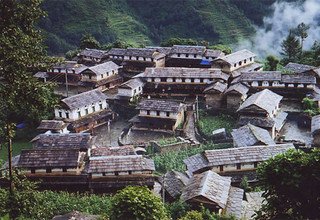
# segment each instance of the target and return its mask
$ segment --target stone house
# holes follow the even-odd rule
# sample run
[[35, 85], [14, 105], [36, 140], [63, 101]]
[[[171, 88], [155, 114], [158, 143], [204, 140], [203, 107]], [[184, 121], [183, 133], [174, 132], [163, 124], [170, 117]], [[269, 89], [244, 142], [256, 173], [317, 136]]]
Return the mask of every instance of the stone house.
[[255, 146], [222, 149], [216, 150], [207, 150], [199, 154], [194, 155], [184, 160], [187, 168], [187, 174], [190, 176], [209, 170], [211, 170], [221, 175], [232, 176], [232, 182], [241, 182], [242, 177], [245, 175], [249, 178], [250, 181], [254, 181], [256, 178], [256, 174], [255, 172], [258, 164], [278, 154], [283, 153], [290, 149], [294, 149], [294, 145], [292, 143], [288, 144], [283, 144]]
[[58, 119], [63, 120], [70, 123], [70, 126], [73, 131], [79, 132], [91, 129], [96, 126], [106, 123], [108, 121], [113, 119], [114, 114], [109, 108], [107, 101], [107, 96], [100, 91], [99, 89], [95, 89], [66, 98], [62, 99], [60, 102], [60, 106], [57, 106], [54, 111], [55, 113], [55, 118]]
[[292, 72], [299, 75], [308, 76], [314, 76], [316, 79], [316, 83], [319, 84], [320, 84], [320, 67], [316, 67], [308, 65], [301, 64], [289, 62], [284, 68], [286, 70], [290, 72]]
[[110, 61], [111, 60], [117, 64], [119, 65], [123, 62], [125, 53], [126, 53], [126, 49], [118, 48], [112, 48], [108, 51], [108, 56]]
[[239, 83], [232, 85], [224, 91], [224, 93], [226, 101], [226, 106], [228, 111], [234, 112], [239, 108], [243, 101], [247, 98], [247, 94], [249, 90], [250, 89], [246, 86], [240, 83]]
[[141, 79], [137, 78], [133, 78], [120, 85], [118, 88], [118, 92], [117, 96], [120, 100], [124, 100], [133, 101], [135, 97], [136, 97], [140, 96], [143, 92], [143, 89], [144, 83]]
[[206, 106], [209, 109], [216, 110], [220, 110], [225, 107], [224, 103], [225, 99], [224, 93], [227, 88], [227, 84], [222, 82], [220, 82], [218, 81], [208, 86], [204, 91], [205, 96]]
[[230, 54], [223, 57], [216, 58], [213, 62], [212, 64], [212, 68], [216, 68], [220, 69], [224, 72], [229, 73], [233, 72], [233, 71], [243, 67], [254, 63], [254, 60], [256, 56], [255, 54], [248, 50], [244, 49]]
[[108, 55], [107, 51], [95, 49], [85, 48], [87, 49], [82, 50], [77, 56], [78, 58], [78, 62], [81, 63], [92, 65], [99, 63], [103, 63], [104, 62], [108, 59]]
[[244, 190], [242, 189], [231, 186], [231, 177], [227, 177], [221, 176], [216, 173], [209, 170], [200, 174], [196, 174], [191, 178], [189, 182], [183, 190], [181, 197], [182, 201], [186, 202], [192, 205], [197, 206], [202, 205], [211, 210], [219, 213], [223, 213], [234, 216], [240, 219], [242, 210], [241, 206], [243, 198]]
[[157, 130], [174, 131], [180, 126], [184, 123], [185, 117], [185, 108], [186, 108], [185, 104], [172, 100], [166, 100], [148, 99], [140, 102], [136, 107], [139, 111], [139, 115], [136, 116], [129, 121], [133, 123], [133, 129], [144, 130]]
[[317, 116], [312, 117], [311, 127], [311, 131], [313, 136], [313, 145], [316, 147], [320, 147], [320, 115], [315, 115]]
[[[285, 118], [282, 117], [285, 115], [278, 114], [280, 109], [279, 104], [283, 97], [267, 89], [265, 89], [252, 95], [243, 102], [240, 106], [237, 112], [240, 116], [238, 126], [242, 126], [249, 123], [253, 125], [258, 126], [264, 128], [268, 130], [272, 138], [276, 138], [276, 125], [275, 121], [278, 120], [277, 124], [278, 123], [281, 129], [284, 123]], [[265, 123], [266, 121], [270, 122], [270, 125]], [[276, 117], [279, 116], [279, 118]]]
[[234, 129], [231, 133], [233, 139], [234, 147], [243, 147], [261, 145], [274, 145], [275, 143], [268, 131], [259, 127], [253, 125], [249, 124], [243, 126], [237, 129]]
[[204, 97], [204, 91], [207, 87], [209, 83], [222, 82], [228, 82], [229, 75], [222, 72], [221, 70], [204, 68], [191, 68], [169, 67], [165, 67], [163, 68], [146, 68], [145, 72], [138, 75], [141, 79], [145, 81], [146, 83], [144, 87], [144, 94], [152, 96], [190, 96], [194, 97], [198, 95]]
[[81, 80], [80, 85], [90, 90], [98, 88], [102, 90], [103, 91], [108, 89], [114, 87], [122, 82], [122, 77], [120, 77], [118, 73], [120, 66], [111, 61], [108, 61], [91, 67], [89, 67], [80, 72], [81, 76], [82, 76]]
[[69, 133], [69, 130], [68, 132], [67, 128], [69, 124], [59, 120], [42, 120], [40, 124], [37, 128], [37, 130], [44, 131], [42, 132], [49, 133], [58, 133], [62, 134], [65, 133]]

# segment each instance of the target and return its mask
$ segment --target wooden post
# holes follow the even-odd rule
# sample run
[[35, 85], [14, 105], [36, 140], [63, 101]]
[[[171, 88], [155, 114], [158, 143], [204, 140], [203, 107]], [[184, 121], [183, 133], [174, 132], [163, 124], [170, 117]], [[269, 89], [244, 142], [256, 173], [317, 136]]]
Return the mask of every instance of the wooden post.
[[12, 167], [12, 141], [10, 131], [11, 131], [11, 127], [7, 122], [6, 128], [7, 126], [7, 132], [8, 144], [7, 148], [8, 152], [8, 161], [9, 177], [9, 185], [10, 195], [14, 194], [13, 193], [13, 184]]
[[66, 90], [66, 95], [68, 98], [69, 94], [68, 87], [68, 83], [67, 70], [66, 71], [65, 76]]

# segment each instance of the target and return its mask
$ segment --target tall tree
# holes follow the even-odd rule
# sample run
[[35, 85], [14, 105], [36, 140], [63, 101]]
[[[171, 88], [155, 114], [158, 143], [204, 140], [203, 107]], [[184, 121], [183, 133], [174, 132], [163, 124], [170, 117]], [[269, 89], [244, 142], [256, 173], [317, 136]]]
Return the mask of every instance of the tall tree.
[[279, 63], [280, 61], [274, 56], [270, 55], [266, 57], [266, 60], [264, 70], [269, 71], [273, 71], [277, 70], [277, 66]]
[[298, 62], [300, 54], [301, 54], [301, 46], [298, 39], [296, 37], [293, 33], [294, 32], [290, 31], [287, 37], [282, 43], [281, 45], [282, 49], [281, 55], [285, 56], [284, 57], [282, 61], [284, 65], [290, 62]]
[[265, 191], [263, 195], [266, 201], [266, 203], [258, 214], [257, 219], [319, 219], [320, 208], [319, 204], [320, 198], [320, 149], [316, 149], [308, 153], [298, 150], [291, 150], [285, 153], [276, 156], [259, 165], [258, 172], [259, 183], [262, 189]]
[[301, 22], [303, 23], [300, 23], [294, 30], [293, 28], [293, 33], [300, 38], [301, 47], [303, 50], [303, 44], [304, 40], [308, 37], [308, 31], [310, 28], [310, 26], [305, 24], [305, 23]]
[[[32, 74], [35, 71], [46, 68], [51, 61], [46, 55], [42, 42], [42, 36], [39, 30], [35, 27], [37, 20], [46, 14], [40, 8], [41, 0], [0, 0], [0, 43], [1, 47], [0, 52], [0, 140], [8, 143], [9, 153], [9, 166], [10, 168], [11, 150], [11, 141], [14, 136], [15, 128], [16, 124], [23, 121], [35, 121], [45, 117], [52, 108], [56, 101], [53, 95], [53, 86], [36, 81]], [[12, 192], [12, 184], [10, 188]]]
[[90, 34], [84, 34], [80, 40], [80, 49], [90, 48], [91, 49], [99, 49], [100, 47], [100, 43]]

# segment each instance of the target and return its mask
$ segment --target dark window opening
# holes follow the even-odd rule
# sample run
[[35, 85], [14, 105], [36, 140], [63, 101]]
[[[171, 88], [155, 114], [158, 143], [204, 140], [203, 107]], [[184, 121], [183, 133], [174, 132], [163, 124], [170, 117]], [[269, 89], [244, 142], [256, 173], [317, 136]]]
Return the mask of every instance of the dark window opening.
[[166, 116], [169, 117], [170, 116], [170, 112], [166, 112]]
[[101, 174], [104, 176], [106, 176], [106, 173], [104, 172]]
[[99, 104], [100, 110], [102, 110], [103, 106], [102, 107], [102, 103]]
[[63, 168], [62, 170], [63, 172], [67, 172], [67, 168]]
[[194, 81], [193, 77], [191, 80], [192, 84]]
[[133, 174], [132, 173], [132, 171], [128, 171], [129, 175]]
[[258, 162], [254, 162], [254, 168], [257, 168], [258, 164]]
[[189, 54], [186, 54], [186, 57], [189, 57]]
[[160, 111], [158, 111], [156, 112], [157, 116], [160, 116]]
[[178, 53], [177, 56], [180, 57], [180, 53]]
[[241, 169], [241, 165], [242, 164], [238, 163], [237, 163], [236, 167], [237, 165], [237, 170], [240, 170]]
[[161, 78], [161, 82], [166, 82], [166, 78]]
[[219, 166], [220, 172], [223, 172], [223, 165], [221, 165]]
[[196, 56], [198, 55], [194, 54], [194, 58], [198, 57]]
[[31, 169], [31, 173], [34, 174], [35, 173], [35, 169]]
[[119, 172], [115, 172], [115, 176], [118, 176], [119, 174]]
[[66, 118], [69, 118], [69, 114], [70, 113], [66, 112]]
[[89, 114], [88, 109], [85, 109], [85, 113], [86, 115]]
[[147, 115], [150, 115], [150, 111], [148, 109], [147, 111]]
[[46, 168], [46, 173], [51, 173], [52, 171], [52, 169], [50, 168]]
[[81, 112], [79, 110], [78, 112], [78, 116], [80, 119], [81, 115]]
[[137, 55], [136, 60], [139, 60], [139, 57]]
[[59, 116], [61, 119], [62, 115], [62, 112], [59, 112]]

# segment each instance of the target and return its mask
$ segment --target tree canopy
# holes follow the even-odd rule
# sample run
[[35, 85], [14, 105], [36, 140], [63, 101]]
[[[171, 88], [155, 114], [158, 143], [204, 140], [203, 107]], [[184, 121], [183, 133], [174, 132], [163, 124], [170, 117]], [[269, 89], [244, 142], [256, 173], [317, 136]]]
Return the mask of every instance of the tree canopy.
[[278, 155], [268, 160], [259, 166], [257, 171], [260, 185], [263, 190], [265, 191], [263, 195], [265, 197], [267, 204], [263, 205], [262, 209], [258, 214], [258, 219], [315, 219], [319, 217], [320, 209], [319, 203], [320, 199], [320, 150], [316, 149], [308, 153], [298, 150], [291, 150], [283, 154]]
[[282, 43], [281, 45], [282, 51], [281, 55], [283, 55], [284, 56], [283, 63], [286, 64], [290, 62], [298, 62], [300, 56], [302, 51], [301, 46], [298, 39], [297, 38], [292, 32], [293, 31], [290, 31], [287, 37]]

